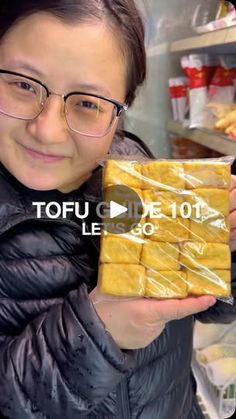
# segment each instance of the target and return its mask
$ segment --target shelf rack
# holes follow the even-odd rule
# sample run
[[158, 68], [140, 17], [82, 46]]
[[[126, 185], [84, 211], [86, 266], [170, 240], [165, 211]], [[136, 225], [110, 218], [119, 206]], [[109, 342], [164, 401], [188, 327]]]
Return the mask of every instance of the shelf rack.
[[206, 129], [190, 129], [186, 128], [180, 123], [176, 121], [170, 120], [167, 125], [167, 128], [169, 132], [188, 139], [194, 142], [208, 147], [209, 148], [225, 155], [236, 155], [236, 141], [232, 140], [225, 135], [219, 133], [215, 131], [211, 131]]
[[236, 34], [236, 27], [235, 26], [223, 29], [210, 32], [192, 37], [181, 40], [175, 41], [170, 44], [169, 52], [179, 52], [192, 49], [198, 49], [207, 48], [215, 46], [226, 45], [230, 45], [235, 44]]
[[203, 34], [194, 36], [169, 43], [161, 43], [155, 46], [149, 47], [147, 51], [147, 56], [151, 57], [162, 54], [168, 52], [174, 53], [195, 50], [206, 49], [204, 48], [212, 49], [224, 46], [228, 53], [235, 53], [236, 27], [235, 25], [231, 27], [217, 30]]

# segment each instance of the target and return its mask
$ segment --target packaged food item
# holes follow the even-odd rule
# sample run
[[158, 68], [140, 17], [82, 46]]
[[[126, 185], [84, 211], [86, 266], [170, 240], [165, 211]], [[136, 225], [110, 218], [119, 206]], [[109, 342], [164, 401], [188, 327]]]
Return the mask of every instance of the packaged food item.
[[236, 345], [236, 322], [234, 321], [226, 331], [222, 338], [221, 339], [221, 343], [225, 343], [232, 344]]
[[178, 78], [173, 78], [169, 79], [169, 88], [171, 100], [173, 115], [173, 119], [179, 121], [179, 122], [183, 122], [188, 113], [189, 108], [188, 103], [188, 94], [187, 90], [188, 84], [188, 79], [185, 77], [176, 77]]
[[189, 96], [190, 118], [190, 128], [199, 128], [204, 126], [205, 114], [205, 108], [208, 102], [208, 87], [218, 63], [218, 57], [211, 56], [207, 54], [192, 54], [192, 55], [181, 57], [181, 63], [182, 67], [189, 80]]
[[[200, 4], [198, 9], [197, 7], [194, 18], [192, 22], [194, 30], [199, 34], [200, 34], [232, 26], [236, 24], [236, 13], [234, 5], [228, 1], [222, 0], [219, 2], [214, 1], [214, 5], [215, 9], [213, 8], [210, 9], [211, 14], [205, 12], [203, 17], [207, 16], [207, 19], [201, 18], [202, 13], [201, 6]], [[205, 8], [207, 6], [205, 3]]]
[[219, 63], [215, 71], [210, 83], [208, 95], [209, 100], [212, 104], [212, 102], [222, 104], [231, 104], [234, 102], [235, 94], [235, 87], [234, 83], [236, 62], [235, 56], [228, 55], [230, 56], [218, 56]]
[[[218, 56], [219, 63], [215, 71], [210, 83], [208, 91], [208, 102], [205, 108], [204, 128], [212, 129], [217, 128], [218, 120], [217, 122], [217, 118], [220, 122], [222, 118], [236, 108], [234, 102], [236, 94], [236, 60], [235, 55], [228, 55], [226, 56]], [[219, 122], [219, 126], [222, 124]]]
[[207, 24], [208, 22], [213, 21], [216, 19], [219, 12], [219, 1], [211, 0], [198, 0], [194, 12], [192, 16], [192, 25], [194, 29], [199, 26], [202, 26]]
[[[189, 295], [198, 295], [210, 294], [231, 304], [231, 254], [229, 244], [230, 225], [229, 220], [229, 189], [231, 181], [231, 165], [234, 160], [233, 156], [215, 159], [187, 160], [180, 161], [168, 160], [157, 160], [139, 161], [135, 159], [131, 160], [118, 160], [111, 156], [105, 163], [103, 174], [103, 187], [106, 188], [114, 185], [127, 187], [136, 192], [142, 201], [142, 209], [138, 226], [138, 235], [134, 228], [124, 234], [103, 234], [101, 240], [99, 283], [100, 291], [105, 295], [125, 297], [140, 297], [164, 299], [171, 298], [185, 298]], [[123, 214], [118, 221], [122, 222]]]
[[224, 107], [222, 105], [220, 113], [219, 111], [218, 113], [216, 108], [215, 112], [218, 117], [218, 119], [215, 124], [215, 128], [218, 130], [223, 132], [228, 135], [233, 139], [236, 139], [236, 106], [234, 103], [230, 108]]
[[219, 103], [215, 103], [210, 101], [206, 106], [206, 110], [208, 111], [208, 116], [210, 111], [212, 118], [210, 119], [214, 119], [214, 128], [224, 132], [231, 124], [235, 123], [235, 117], [236, 113], [231, 113], [236, 110], [236, 104], [234, 103], [227, 104]]
[[236, 322], [228, 324], [202, 323], [197, 320], [195, 321], [194, 332], [193, 345], [194, 349], [200, 350], [217, 343], [230, 343], [236, 345]]
[[174, 121], [178, 121], [178, 116], [177, 99], [177, 95], [175, 83], [175, 79], [174, 78], [170, 78], [168, 82], [169, 86], [169, 93], [171, 101], [171, 105], [172, 109], [173, 119]]
[[235, 357], [235, 362], [236, 360], [236, 345], [225, 344], [221, 344], [217, 344], [211, 345], [201, 350], [197, 351], [197, 359], [200, 364], [208, 364], [221, 358], [228, 358]]
[[220, 358], [207, 364], [206, 368], [206, 372], [209, 379], [212, 383], [213, 385], [218, 386], [224, 386], [228, 385], [232, 382], [235, 382], [236, 378], [236, 357], [234, 356], [235, 357], [230, 357]]

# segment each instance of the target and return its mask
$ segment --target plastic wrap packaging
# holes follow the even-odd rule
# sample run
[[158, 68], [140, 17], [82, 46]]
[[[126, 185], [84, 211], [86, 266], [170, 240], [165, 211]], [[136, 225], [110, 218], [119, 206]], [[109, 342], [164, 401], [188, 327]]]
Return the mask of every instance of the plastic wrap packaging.
[[181, 59], [181, 65], [188, 78], [189, 90], [189, 128], [203, 128], [214, 129], [217, 122], [217, 113], [223, 113], [223, 108], [226, 112], [235, 106], [234, 102], [236, 95], [236, 60], [235, 55], [222, 56], [222, 55], [211, 56], [207, 54], [193, 54], [195, 55], [183, 56]]
[[196, 352], [196, 358], [198, 362], [205, 370], [208, 378], [213, 385], [218, 386], [224, 386], [228, 385], [236, 380], [236, 345], [230, 344], [223, 344], [219, 343], [207, 347], [203, 349]]
[[206, 372], [209, 379], [212, 383], [213, 385], [218, 386], [224, 386], [229, 385], [233, 382], [234, 383], [236, 379], [236, 357], [227, 357], [223, 358], [220, 358], [215, 361], [213, 361], [206, 366]]
[[171, 102], [173, 118], [176, 122], [178, 120], [178, 116], [177, 99], [175, 83], [175, 79], [173, 78], [172, 78], [168, 80], [169, 86], [169, 91]]
[[214, 128], [219, 131], [235, 140], [236, 138], [236, 104], [227, 105], [210, 103], [207, 105], [208, 111], [212, 114], [211, 119], [213, 118], [215, 122], [214, 123]]
[[198, 350], [206, 348], [208, 346], [219, 343], [232, 344], [236, 346], [236, 321], [229, 324], [202, 323], [199, 321], [195, 321], [194, 332], [193, 345], [194, 349]]
[[236, 58], [230, 55], [231, 56], [218, 56], [219, 62], [217, 67], [210, 83], [208, 97], [209, 101], [214, 103], [227, 104], [231, 104], [234, 102], [235, 94], [235, 86], [234, 82], [235, 78]]
[[178, 77], [176, 78], [170, 78], [169, 81], [169, 89], [172, 107], [173, 117], [173, 119], [179, 121], [179, 122], [183, 122], [189, 111], [188, 96], [187, 90], [188, 80], [186, 77]]
[[[192, 23], [193, 25], [193, 29], [199, 34], [200, 34], [217, 30], [232, 26], [236, 24], [236, 13], [234, 5], [231, 2], [227, 1], [221, 1], [221, 2], [218, 6], [218, 10], [216, 16], [214, 20], [209, 20], [203, 24], [199, 25], [197, 23], [198, 15], [197, 11], [201, 12], [196, 9], [196, 14], [194, 19]], [[218, 2], [215, 2], [217, 7]]]
[[230, 56], [218, 56], [219, 63], [216, 69], [209, 86], [208, 95], [208, 102], [205, 108], [205, 115], [204, 119], [203, 126], [207, 128], [212, 129], [216, 128], [218, 118], [219, 120], [229, 113], [235, 106], [234, 102], [235, 98], [236, 90], [235, 88], [236, 84], [236, 60], [235, 56], [228, 55]]
[[211, 56], [207, 54], [194, 54], [187, 56], [183, 56], [181, 59], [181, 65], [189, 81], [189, 91], [190, 123], [189, 128], [200, 128], [204, 126], [205, 116], [205, 108], [208, 102], [208, 88], [211, 81], [213, 75], [217, 67], [218, 63], [218, 57]]
[[144, 297], [160, 299], [177, 298], [182, 299], [190, 295], [197, 296], [210, 294], [232, 305], [230, 269], [231, 265], [231, 254], [229, 244], [230, 231], [229, 218], [229, 189], [231, 181], [231, 165], [234, 160], [233, 156], [216, 159], [188, 160], [181, 161], [169, 160], [150, 160], [141, 162], [137, 160], [115, 160], [114, 156], [105, 162], [103, 173], [103, 187], [106, 192], [106, 187], [123, 185], [134, 191], [140, 197], [142, 204], [139, 223], [132, 230], [122, 234], [115, 234], [104, 230], [101, 239], [100, 261], [98, 286], [101, 294], [106, 296], [127, 297]]

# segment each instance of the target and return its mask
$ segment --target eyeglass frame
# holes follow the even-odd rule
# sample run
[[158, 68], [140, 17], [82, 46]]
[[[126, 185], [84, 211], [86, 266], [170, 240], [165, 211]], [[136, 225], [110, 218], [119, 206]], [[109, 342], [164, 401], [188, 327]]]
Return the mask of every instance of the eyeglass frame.
[[107, 129], [104, 134], [100, 135], [86, 134], [76, 130], [70, 127], [67, 120], [66, 115], [66, 106], [65, 108], [65, 119], [70, 130], [79, 134], [90, 137], [98, 137], [96, 138], [104, 137], [112, 128], [115, 122], [116, 118], [119, 118], [122, 112], [128, 110], [128, 104], [119, 102], [119, 101], [112, 99], [108, 97], [91, 93], [77, 91], [73, 91], [66, 94], [61, 94], [51, 91], [46, 84], [35, 78], [27, 75], [9, 70], [0, 69], [0, 74], [4, 73], [21, 77], [25, 78], [38, 84], [42, 86], [46, 91], [47, 97], [40, 112], [33, 118], [27, 118], [17, 117], [0, 111], [0, 113], [13, 118], [21, 120], [31, 121], [38, 118], [38, 116], [42, 113], [45, 108], [46, 103], [48, 98], [53, 95], [63, 98], [65, 105], [66, 105], [66, 101], [70, 96], [75, 95], [84, 95], [108, 101], [109, 102], [116, 106], [116, 114], [114, 120]]

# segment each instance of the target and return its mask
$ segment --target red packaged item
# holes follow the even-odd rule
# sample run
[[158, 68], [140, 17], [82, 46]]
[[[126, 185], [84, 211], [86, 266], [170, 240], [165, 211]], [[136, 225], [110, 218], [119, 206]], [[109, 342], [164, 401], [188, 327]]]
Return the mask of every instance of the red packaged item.
[[171, 101], [172, 105], [173, 115], [174, 120], [178, 120], [179, 122], [183, 122], [188, 112], [188, 97], [187, 88], [188, 82], [187, 78], [183, 77], [179, 77], [177, 78], [173, 78], [169, 79], [169, 85]]
[[229, 104], [234, 102], [235, 92], [234, 82], [235, 72], [236, 74], [235, 67], [235, 57], [234, 62], [220, 55], [219, 60], [219, 64], [217, 67], [209, 87], [209, 101], [216, 103]]
[[205, 54], [197, 55], [199, 54], [195, 54], [188, 57], [185, 56], [181, 59], [181, 63], [185, 73], [188, 77], [189, 83], [189, 91], [190, 113], [190, 128], [199, 128], [204, 126], [205, 112], [205, 107], [208, 101], [208, 87], [210, 83], [214, 73], [216, 66], [216, 58]]
[[174, 78], [170, 78], [172, 79], [169, 79], [169, 91], [171, 102], [173, 117], [173, 118], [176, 122], [178, 119], [177, 99], [176, 94], [175, 80]]

